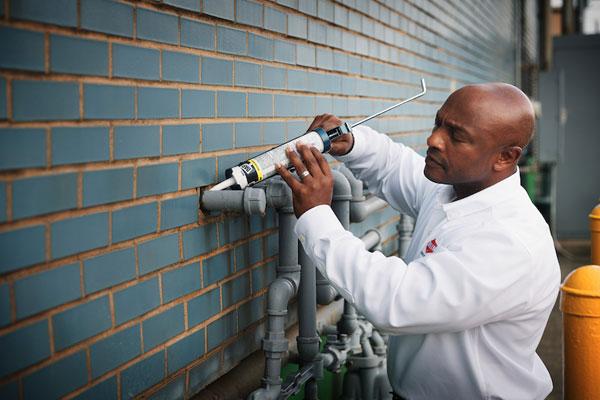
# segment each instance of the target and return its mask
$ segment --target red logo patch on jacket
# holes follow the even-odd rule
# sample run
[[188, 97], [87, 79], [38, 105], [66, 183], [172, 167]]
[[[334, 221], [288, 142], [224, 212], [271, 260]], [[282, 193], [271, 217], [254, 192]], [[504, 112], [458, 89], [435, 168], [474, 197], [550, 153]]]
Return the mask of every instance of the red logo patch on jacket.
[[425, 253], [433, 253], [435, 249], [438, 245], [435, 238], [429, 242], [427, 244], [425, 248]]

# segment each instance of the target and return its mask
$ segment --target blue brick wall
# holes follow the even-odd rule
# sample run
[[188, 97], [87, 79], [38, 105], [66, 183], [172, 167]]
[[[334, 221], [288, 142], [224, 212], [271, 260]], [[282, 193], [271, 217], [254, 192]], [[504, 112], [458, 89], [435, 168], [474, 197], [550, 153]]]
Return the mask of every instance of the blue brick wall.
[[[267, 285], [274, 279], [278, 249], [276, 213], [270, 209], [265, 217], [199, 212], [199, 193], [222, 178], [227, 168], [304, 132], [315, 114], [329, 112], [353, 121], [418, 91], [418, 78], [425, 77], [430, 88], [425, 101], [411, 104], [373, 122], [372, 126], [422, 153], [433, 114], [453, 88], [478, 81], [513, 81], [514, 64], [503, 55], [515, 52], [510, 3], [473, 4], [469, 9], [453, 4], [319, 0], [165, 0], [161, 1], [81, 0], [0, 0], [0, 168], [0, 275], [0, 367], [0, 398], [66, 397], [71, 398], [188, 398], [236, 365], [239, 360], [258, 348], [264, 321]], [[387, 209], [352, 227], [354, 234], [379, 225], [387, 238], [386, 253], [395, 252], [395, 212]], [[476, 15], [497, 15], [495, 29], [484, 29]], [[469, 31], [447, 30], [446, 26], [469, 26]]]

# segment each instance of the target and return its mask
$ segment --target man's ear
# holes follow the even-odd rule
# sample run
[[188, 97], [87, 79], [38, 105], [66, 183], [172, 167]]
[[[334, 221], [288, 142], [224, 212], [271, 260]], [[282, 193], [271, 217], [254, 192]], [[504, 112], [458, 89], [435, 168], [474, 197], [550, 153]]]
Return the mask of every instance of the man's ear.
[[503, 149], [500, 153], [494, 165], [494, 171], [499, 172], [514, 168], [518, 161], [523, 151], [522, 147], [516, 146], [508, 146]]

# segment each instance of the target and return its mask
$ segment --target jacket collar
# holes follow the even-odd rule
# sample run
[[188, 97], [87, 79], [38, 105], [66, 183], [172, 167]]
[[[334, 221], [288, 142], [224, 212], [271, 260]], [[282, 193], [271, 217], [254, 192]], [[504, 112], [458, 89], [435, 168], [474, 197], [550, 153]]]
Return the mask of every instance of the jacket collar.
[[519, 168], [510, 176], [499, 182], [463, 199], [452, 201], [455, 196], [454, 189], [450, 186], [446, 186], [445, 190], [442, 190], [439, 198], [442, 203], [441, 205], [449, 220], [458, 218], [489, 208], [494, 205], [498, 204], [515, 195], [520, 188], [520, 179]]

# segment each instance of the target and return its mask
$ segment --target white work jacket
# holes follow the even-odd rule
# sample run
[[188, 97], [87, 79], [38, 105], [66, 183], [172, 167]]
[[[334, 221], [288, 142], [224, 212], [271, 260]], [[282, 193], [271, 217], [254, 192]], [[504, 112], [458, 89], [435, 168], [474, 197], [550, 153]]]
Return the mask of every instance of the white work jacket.
[[452, 186], [432, 183], [424, 175], [424, 158], [412, 150], [367, 127], [353, 128], [355, 142], [351, 153], [339, 158], [378, 196], [400, 211], [416, 218], [415, 230], [405, 260], [367, 251], [360, 239], [343, 229], [329, 206], [318, 206], [305, 212], [297, 221], [296, 232], [307, 252], [318, 268], [355, 308], [377, 327], [390, 334], [388, 353], [388, 376], [395, 392], [408, 399], [543, 399], [551, 392], [552, 384], [548, 371], [535, 351], [558, 293], [560, 271], [550, 232], [547, 225], [520, 185], [518, 172], [498, 183], [461, 200], [456, 200]]

